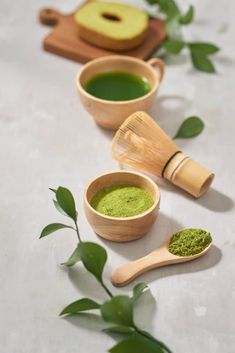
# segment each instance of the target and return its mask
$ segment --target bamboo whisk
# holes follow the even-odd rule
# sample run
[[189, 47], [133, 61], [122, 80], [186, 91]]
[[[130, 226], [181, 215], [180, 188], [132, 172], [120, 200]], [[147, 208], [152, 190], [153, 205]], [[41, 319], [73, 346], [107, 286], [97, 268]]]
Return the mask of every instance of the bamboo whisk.
[[129, 165], [136, 168], [167, 179], [173, 183], [197, 198], [203, 195], [208, 189], [214, 177], [212, 173], [181, 152], [177, 146], [165, 133], [151, 117], [144, 112], [136, 112], [126, 119], [117, 132], [112, 143], [112, 156], [121, 163]]

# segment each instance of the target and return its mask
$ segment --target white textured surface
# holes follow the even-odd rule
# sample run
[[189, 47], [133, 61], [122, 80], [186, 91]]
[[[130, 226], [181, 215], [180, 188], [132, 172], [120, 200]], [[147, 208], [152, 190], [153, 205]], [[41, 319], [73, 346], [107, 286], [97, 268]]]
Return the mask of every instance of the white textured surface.
[[[146, 254], [157, 246], [171, 233], [183, 227], [197, 226], [210, 230], [213, 236], [215, 245], [207, 256], [191, 263], [160, 269], [144, 275], [141, 279], [149, 283], [157, 304], [148, 295], [144, 298], [136, 313], [137, 321], [169, 345], [174, 353], [235, 353], [235, 267], [234, 168], [235, 66], [234, 61], [235, 49], [234, 1], [194, 1], [197, 11], [197, 21], [185, 30], [188, 39], [207, 39], [220, 44], [222, 51], [215, 60], [218, 71], [218, 75], [207, 75], [194, 71], [186, 55], [169, 62], [158, 100], [150, 112], [169, 134], [173, 134], [186, 115], [195, 114], [202, 116], [206, 124], [206, 129], [199, 137], [185, 141], [179, 140], [179, 145], [189, 154], [216, 173], [213, 189], [198, 202], [173, 188], [161, 186], [162, 199], [160, 216], [150, 234], [138, 242], [123, 245], [104, 242], [96, 237], [85, 219], [82, 207], [82, 196], [84, 185], [97, 174], [117, 168], [116, 162], [111, 161], [109, 148], [112, 134], [97, 127], [82, 107], [77, 96], [74, 78], [80, 65], [41, 51], [41, 41], [49, 29], [38, 24], [36, 18], [39, 7], [50, 5], [49, 0], [17, 1], [0, 0], [0, 141], [1, 186], [0, 237], [0, 353], [59, 353], [92, 352], [102, 353], [115, 343], [112, 339], [98, 331], [104, 326], [100, 321], [86, 318], [61, 319], [56, 315], [65, 305], [81, 296], [90, 296], [102, 300], [106, 296], [91, 277], [86, 275], [80, 267], [67, 271], [58, 265], [72, 252], [76, 239], [69, 231], [63, 231], [39, 242], [38, 236], [43, 226], [53, 221], [64, 221], [53, 207], [48, 186], [65, 185], [72, 189], [78, 202], [81, 233], [83, 237], [102, 243], [109, 252], [109, 262], [105, 274], [108, 281], [112, 269], [124, 262]], [[77, 5], [76, 1], [57, 0], [51, 3], [63, 12], [70, 11]], [[131, 287], [122, 289], [128, 294]], [[190, 2], [182, 1], [183, 7]]]

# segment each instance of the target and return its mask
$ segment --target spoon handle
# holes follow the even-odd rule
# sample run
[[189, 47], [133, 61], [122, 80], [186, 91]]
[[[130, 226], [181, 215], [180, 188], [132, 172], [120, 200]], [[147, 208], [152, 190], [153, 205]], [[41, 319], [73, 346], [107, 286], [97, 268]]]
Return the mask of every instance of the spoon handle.
[[174, 255], [170, 254], [166, 247], [161, 247], [147, 255], [137, 260], [128, 263], [121, 266], [113, 271], [111, 281], [116, 286], [123, 286], [131, 282], [132, 280], [145, 272], [155, 268], [161, 267], [174, 262], [175, 258]]

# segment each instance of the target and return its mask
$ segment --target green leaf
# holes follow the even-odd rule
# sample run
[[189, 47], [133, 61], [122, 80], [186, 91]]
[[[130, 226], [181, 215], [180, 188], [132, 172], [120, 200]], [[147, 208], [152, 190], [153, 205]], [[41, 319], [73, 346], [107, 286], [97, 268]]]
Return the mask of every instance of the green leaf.
[[211, 43], [205, 42], [191, 42], [187, 44], [189, 45], [189, 47], [192, 52], [199, 52], [204, 54], [205, 55], [209, 55], [214, 54], [220, 50], [219, 47]]
[[180, 15], [180, 10], [178, 6], [174, 0], [157, 0], [157, 5], [158, 5], [161, 12], [165, 14], [168, 18], [178, 16], [176, 15]]
[[179, 17], [178, 15], [173, 17], [168, 18], [165, 22], [165, 29], [168, 36], [171, 37], [178, 31], [180, 27], [179, 21]]
[[179, 28], [180, 28], [179, 19], [181, 15], [180, 10], [175, 1], [171, 0], [159, 0], [158, 2], [161, 13], [162, 11], [166, 16], [164, 23], [165, 21], [165, 30], [169, 37], [173, 36], [174, 34], [178, 32]]
[[59, 223], [54, 223], [47, 225], [42, 231], [40, 237], [41, 238], [42, 238], [56, 231], [64, 228], [68, 228], [73, 229], [73, 227], [63, 224]]
[[158, 4], [158, 0], [144, 0], [150, 5], [157, 5]]
[[53, 199], [53, 202], [55, 207], [62, 215], [67, 216], [68, 216], [62, 209], [59, 205], [57, 201]]
[[106, 333], [117, 334], [125, 334], [129, 335], [134, 333], [135, 332], [134, 328], [125, 326], [114, 326], [107, 328], [102, 331]]
[[199, 51], [191, 51], [191, 56], [194, 67], [199, 70], [204, 72], [211, 73], [215, 73], [216, 71], [213, 64], [209, 58], [203, 53]]
[[166, 49], [167, 52], [171, 54], [175, 54], [175, 55], [180, 53], [183, 48], [184, 48], [185, 44], [183, 41], [179, 40], [176, 40], [171, 39], [164, 41], [164, 42], [162, 46]]
[[174, 138], [187, 138], [194, 137], [200, 134], [204, 128], [204, 124], [202, 120], [199, 117], [193, 116], [184, 120]]
[[63, 187], [59, 187], [56, 192], [56, 198], [58, 203], [60, 207], [64, 212], [76, 222], [77, 218], [77, 215], [75, 203], [72, 193], [67, 188]]
[[137, 284], [136, 284], [133, 289], [133, 294], [132, 299], [134, 303], [148, 288], [148, 285], [146, 283], [142, 282]]
[[88, 298], [85, 298], [78, 300], [65, 307], [59, 315], [72, 314], [76, 314], [80, 312], [96, 309], [98, 309], [100, 308], [100, 304]]
[[123, 326], [132, 326], [134, 325], [133, 320], [133, 306], [132, 299], [127, 296], [116, 296], [111, 299], [105, 302], [101, 307], [101, 312], [102, 316], [105, 321], [114, 323]]
[[107, 260], [107, 254], [105, 249], [101, 246], [95, 243], [91, 242], [80, 242], [78, 246], [78, 251], [80, 255], [82, 261], [86, 269], [90, 272], [96, 277], [99, 282], [102, 282], [102, 275], [104, 266]]
[[180, 24], [186, 25], [191, 23], [193, 21], [194, 13], [194, 8], [191, 4], [188, 10], [185, 15], [181, 16], [179, 20]]
[[180, 26], [179, 19], [181, 15], [180, 9], [174, 0], [155, 0], [157, 1], [151, 0], [147, 0], [147, 2], [151, 5], [156, 5], [159, 7], [159, 11], [165, 15], [165, 20], [164, 18], [165, 25], [165, 29], [169, 37], [173, 36], [178, 30]]
[[71, 267], [75, 265], [77, 262], [81, 261], [81, 258], [78, 248], [76, 248], [70, 257], [67, 261], [67, 262], [62, 264], [62, 265], [66, 265], [67, 267]]
[[[68, 216], [59, 205], [57, 201], [53, 199], [53, 202], [56, 209], [63, 215], [67, 217], [68, 217]], [[76, 216], [78, 216], [78, 214], [76, 211]]]
[[147, 338], [153, 341], [159, 345], [163, 350], [163, 351], [168, 353], [172, 353], [172, 351], [162, 342], [158, 340], [153, 336], [149, 333], [143, 330], [138, 329], [138, 332], [143, 335]]
[[111, 353], [165, 353], [165, 350], [158, 343], [146, 338], [141, 335], [137, 333], [136, 333], [131, 336], [127, 338], [120, 342], [111, 349], [108, 351]]

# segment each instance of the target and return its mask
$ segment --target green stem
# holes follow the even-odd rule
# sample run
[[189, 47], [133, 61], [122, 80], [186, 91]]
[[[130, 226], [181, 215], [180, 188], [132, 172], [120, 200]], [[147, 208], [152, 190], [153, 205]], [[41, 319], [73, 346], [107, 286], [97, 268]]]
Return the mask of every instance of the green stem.
[[74, 221], [75, 225], [75, 228], [78, 239], [79, 242], [82, 242], [79, 231], [78, 226], [76, 221]]
[[134, 328], [136, 331], [138, 333], [144, 337], [153, 341], [154, 342], [158, 343], [167, 353], [172, 353], [172, 351], [162, 342], [158, 340], [150, 334], [140, 329], [136, 326], [134, 324]]
[[99, 281], [99, 282], [110, 298], [113, 298], [113, 294], [111, 292], [106, 286], [103, 282], [104, 281]]

